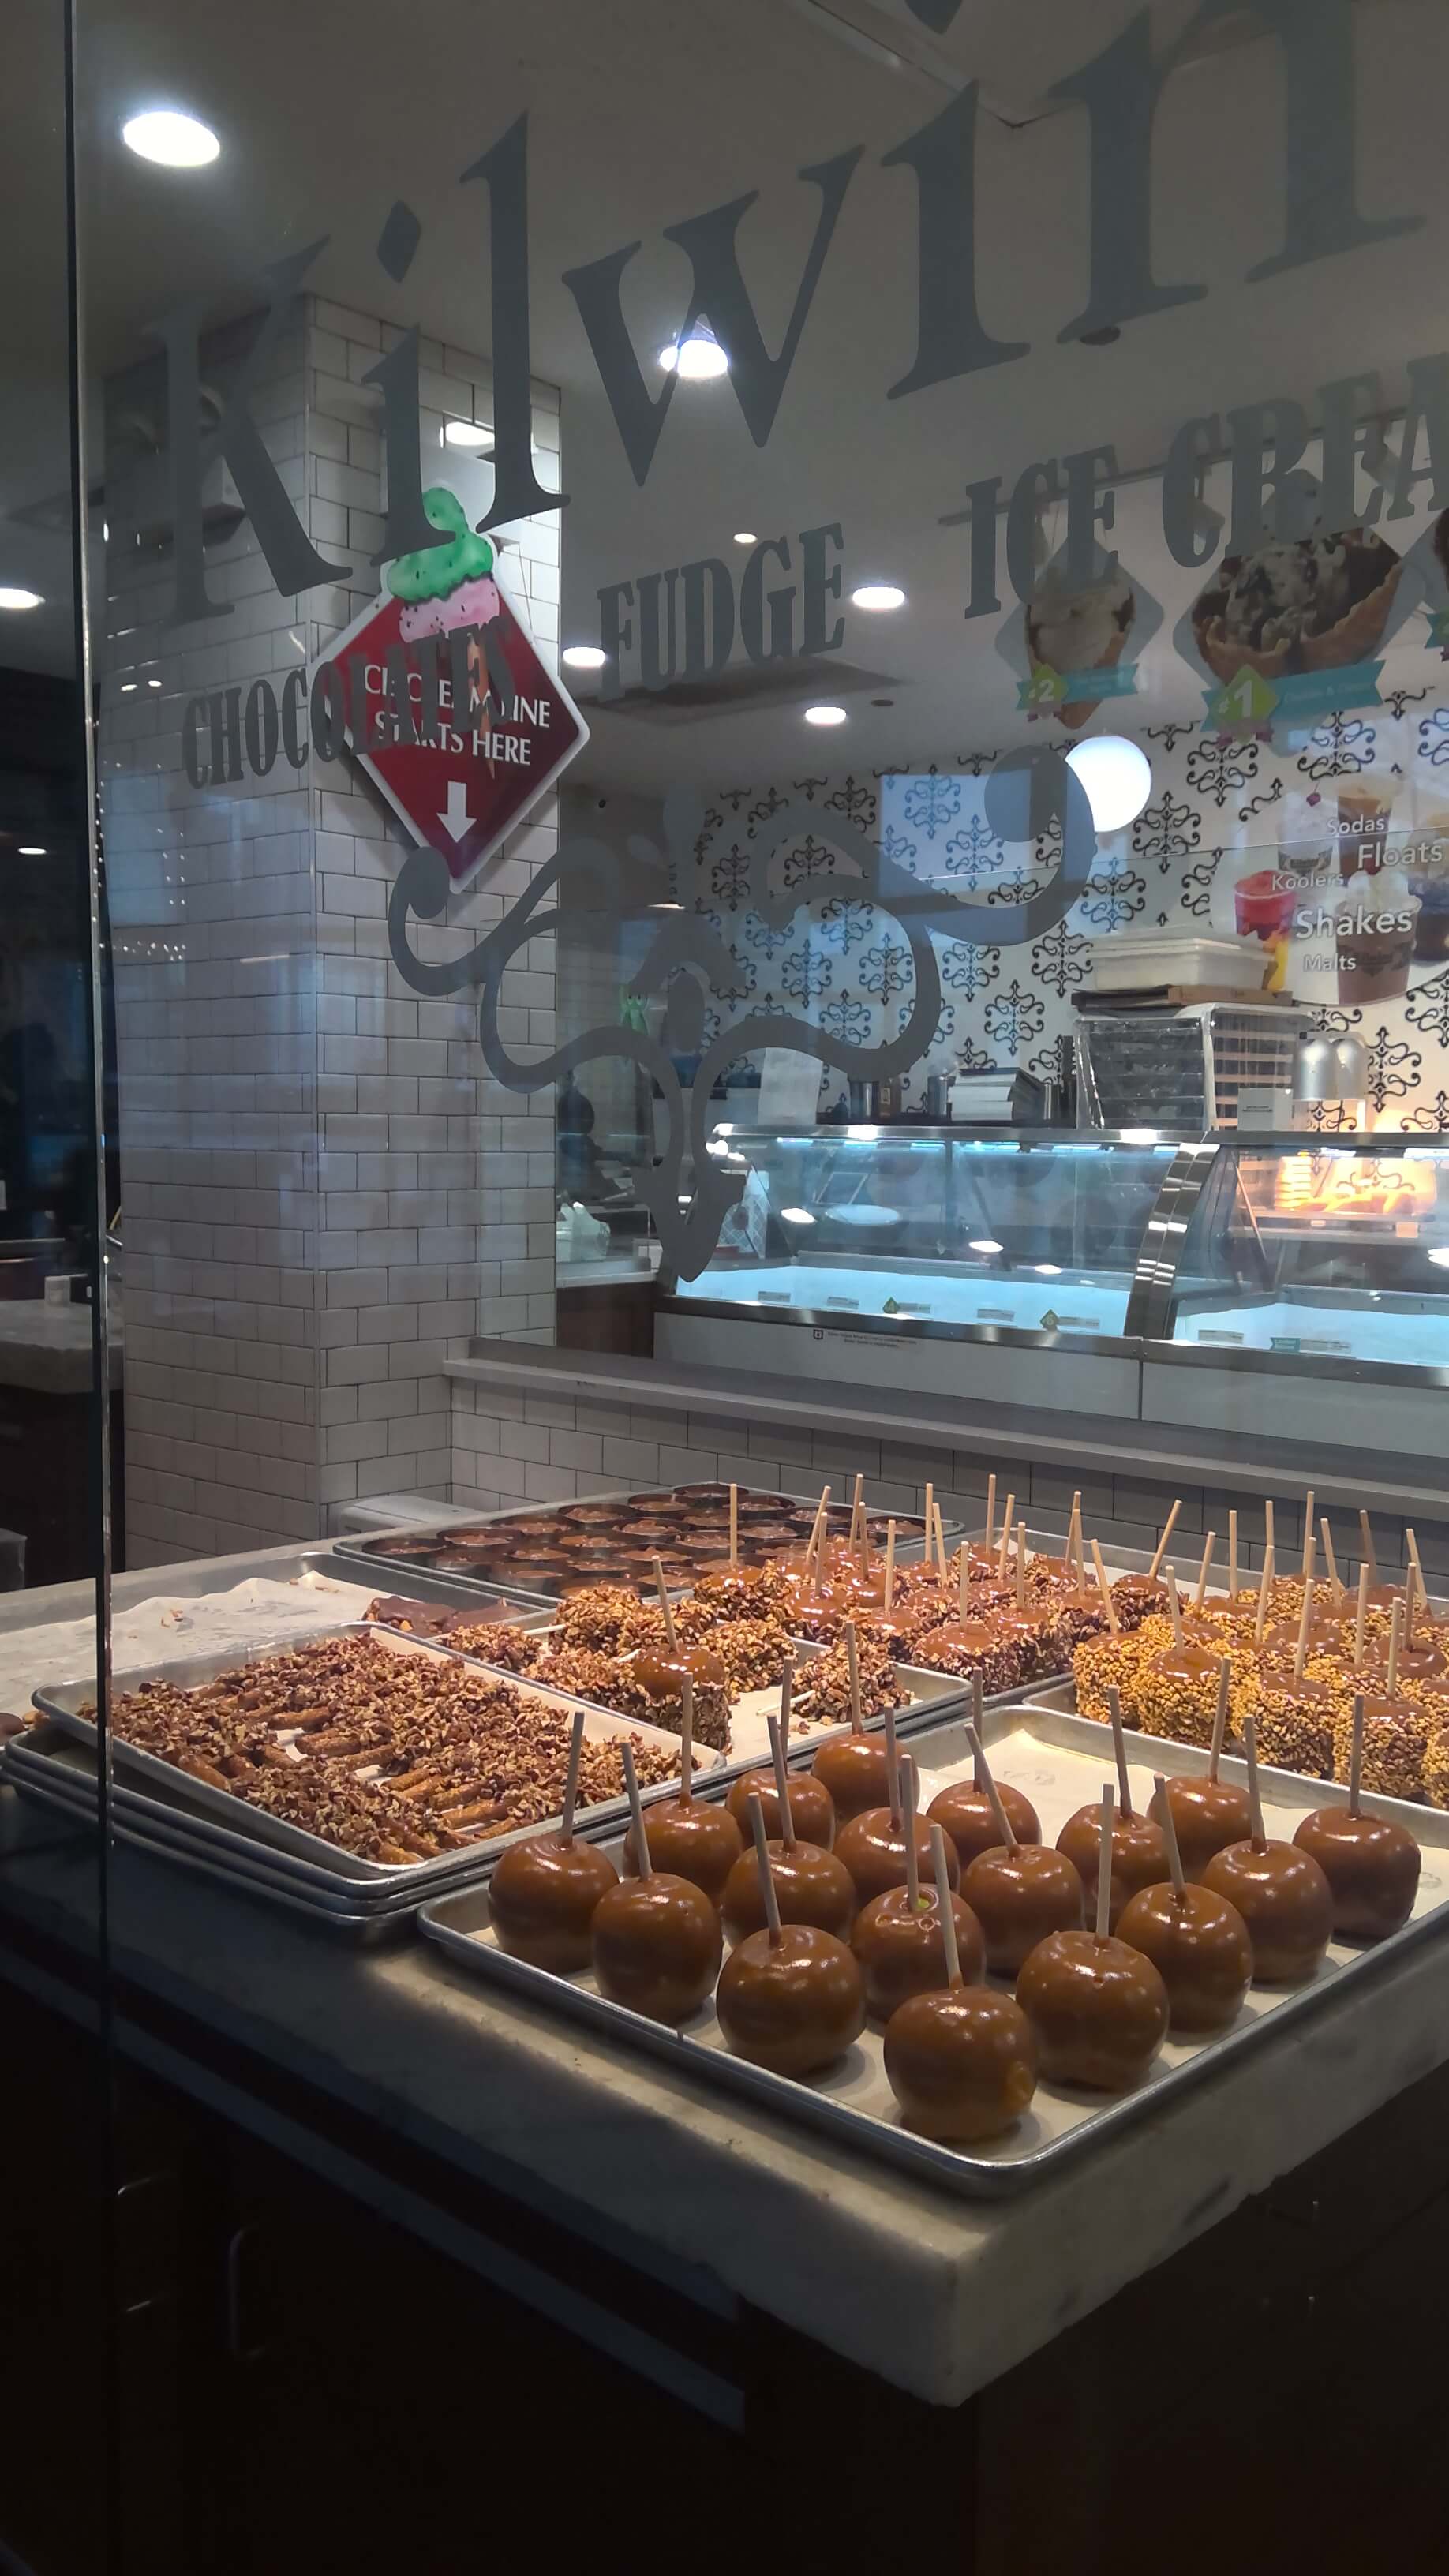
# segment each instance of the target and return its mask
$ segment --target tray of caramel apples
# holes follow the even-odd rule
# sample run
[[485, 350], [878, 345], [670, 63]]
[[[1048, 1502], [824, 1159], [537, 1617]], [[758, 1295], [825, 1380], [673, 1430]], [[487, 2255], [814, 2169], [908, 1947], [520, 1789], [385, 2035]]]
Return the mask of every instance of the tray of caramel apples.
[[562, 1829], [516, 1843], [483, 1887], [429, 1901], [418, 1926], [468, 1974], [533, 1999], [719, 2087], [969, 2196], [1004, 2196], [1045, 2178], [1248, 2048], [1265, 2046], [1338, 1991], [1373, 1980], [1376, 1961], [1441, 1927], [1449, 1885], [1449, 1815], [1418, 1812], [1412, 1830], [1362, 1788], [1364, 1717], [1358, 1709], [1350, 1781], [1320, 1785], [1257, 1767], [1249, 1710], [1242, 1761], [1223, 1752], [1228, 1690], [1219, 1682], [1216, 1740], [1185, 1752], [1048, 1705], [975, 1706], [898, 1740], [890, 1712], [880, 1735], [853, 1731], [809, 1749], [773, 1731], [770, 1769], [633, 1808], [629, 1828]]
[[1427, 1590], [1414, 1533], [1408, 1532], [1409, 1563], [1402, 1575], [1381, 1579], [1366, 1515], [1359, 1535], [1364, 1553], [1355, 1582], [1341, 1581], [1333, 1529], [1327, 1516], [1314, 1523], [1311, 1496], [1301, 1557], [1280, 1571], [1268, 1505], [1268, 1537], [1261, 1569], [1247, 1575], [1240, 1570], [1233, 1513], [1223, 1583], [1207, 1588], [1214, 1540], [1209, 1534], [1196, 1575], [1179, 1582], [1170, 1565], [1122, 1575], [1101, 1592], [1108, 1625], [1074, 1647], [1068, 1684], [1038, 1694], [1104, 1722], [1114, 1688], [1127, 1726], [1164, 1741], [1201, 1746], [1212, 1737], [1221, 1675], [1228, 1673], [1228, 1747], [1239, 1748], [1247, 1715], [1255, 1721], [1258, 1755], [1266, 1766], [1314, 1780], [1347, 1780], [1355, 1699], [1365, 1704], [1363, 1782], [1371, 1792], [1407, 1805], [1449, 1807], [1449, 1619]]
[[[476, 1623], [462, 1606], [418, 1613], [433, 1644], [477, 1657], [495, 1670], [539, 1680], [616, 1714], [678, 1731], [684, 1682], [692, 1687], [694, 1740], [717, 1749], [735, 1769], [766, 1757], [768, 1723], [789, 1699], [788, 1735], [804, 1738], [857, 1723], [878, 1724], [890, 1707], [903, 1729], [955, 1702], [978, 1680], [989, 1699], [1062, 1678], [1075, 1642], [1106, 1625], [1095, 1578], [1080, 1573], [1070, 1547], [1055, 1559], [1013, 1542], [1011, 1497], [999, 1536], [951, 1551], [932, 1496], [926, 1498], [930, 1548], [914, 1560], [897, 1557], [898, 1523], [887, 1517], [884, 1546], [874, 1545], [858, 1482], [851, 1517], [834, 1538], [827, 1526], [827, 1488], [803, 1548], [751, 1562], [732, 1543], [723, 1564], [700, 1573], [688, 1595], [672, 1595], [662, 1561], [655, 1562], [655, 1598], [618, 1584], [588, 1585], [566, 1595], [552, 1620]], [[409, 1607], [396, 1599], [375, 1603], [369, 1615], [396, 1619]]]
[[[381, 1623], [345, 1627], [278, 1651], [191, 1658], [115, 1684], [110, 1723], [117, 1810], [135, 1825], [188, 1834], [199, 1852], [219, 1866], [245, 1863], [314, 1897], [341, 1892], [356, 1902], [409, 1899], [484, 1872], [514, 1836], [560, 1814], [576, 1713], [582, 1716], [577, 1794], [591, 1820], [621, 1816], [625, 1743], [650, 1798], [680, 1784], [680, 1735], [579, 1705], [555, 1690], [513, 1680]], [[51, 1728], [95, 1756], [93, 1684], [45, 1684], [34, 1703]], [[8, 1777], [39, 1787], [46, 1748], [23, 1736], [7, 1756]], [[702, 1747], [699, 1767], [718, 1766], [719, 1756]], [[73, 1765], [61, 1787], [78, 1784]]]

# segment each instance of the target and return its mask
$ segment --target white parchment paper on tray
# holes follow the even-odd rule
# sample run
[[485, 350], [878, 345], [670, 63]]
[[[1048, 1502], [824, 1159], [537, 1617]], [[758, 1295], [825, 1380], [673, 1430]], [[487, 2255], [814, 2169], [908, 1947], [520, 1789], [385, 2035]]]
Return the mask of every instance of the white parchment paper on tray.
[[[113, 1671], [117, 1677], [145, 1675], [160, 1664], [211, 1652], [248, 1652], [262, 1644], [284, 1645], [360, 1619], [377, 1588], [308, 1571], [289, 1581], [251, 1577], [223, 1592], [185, 1596], [162, 1593], [113, 1614]], [[0, 1633], [0, 1707], [23, 1712], [37, 1686], [58, 1673], [82, 1673], [95, 1664], [95, 1631], [93, 1617]]]

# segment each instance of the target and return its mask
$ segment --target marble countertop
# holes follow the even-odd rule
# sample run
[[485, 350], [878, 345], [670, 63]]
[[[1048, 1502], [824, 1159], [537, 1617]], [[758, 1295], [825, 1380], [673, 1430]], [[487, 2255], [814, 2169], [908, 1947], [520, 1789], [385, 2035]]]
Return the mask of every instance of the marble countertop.
[[[115, 1960], [126, 1979], [464, 2171], [517, 2174], [518, 2196], [678, 2286], [703, 2269], [724, 2297], [741, 2297], [920, 2398], [946, 2405], [963, 2400], [1449, 2058], [1444, 1941], [1430, 1939], [1374, 1973], [1372, 1992], [1329, 2001], [1288, 2036], [1152, 2113], [1068, 2175], [1006, 2203], [961, 2202], [689, 2081], [651, 2060], [613, 2054], [589, 2033], [477, 1986], [424, 1944], [357, 1953], [122, 1847], [116, 1852], [111, 1911]], [[0, 1792], [0, 1906], [75, 1947], [94, 1942], [95, 1852], [63, 1823]]]
[[[0, 1383], [41, 1391], [72, 1395], [89, 1393], [93, 1382], [92, 1315], [90, 1304], [52, 1304], [43, 1299], [0, 1300]], [[113, 1304], [110, 1347], [110, 1372], [113, 1388], [121, 1384], [123, 1347], [117, 1310]]]

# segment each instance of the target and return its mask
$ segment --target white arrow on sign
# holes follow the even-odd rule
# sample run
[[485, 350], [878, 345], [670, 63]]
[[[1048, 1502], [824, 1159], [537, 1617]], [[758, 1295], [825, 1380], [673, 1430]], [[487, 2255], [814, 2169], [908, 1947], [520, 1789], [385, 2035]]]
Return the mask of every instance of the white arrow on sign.
[[466, 782], [455, 779], [449, 781], [446, 810], [439, 810], [438, 818], [455, 842], [460, 841], [470, 829], [472, 820], [468, 807]]

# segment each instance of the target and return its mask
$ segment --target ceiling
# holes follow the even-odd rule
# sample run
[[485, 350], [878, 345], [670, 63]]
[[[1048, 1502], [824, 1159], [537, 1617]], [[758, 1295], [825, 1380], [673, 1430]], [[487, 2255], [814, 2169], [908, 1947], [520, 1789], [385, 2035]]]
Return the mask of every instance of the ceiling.
[[[1278, 245], [1281, 96], [1277, 53], [1245, 12], [1169, 88], [1159, 117], [1154, 217], [1156, 275], [1206, 281], [1207, 300], [1136, 323], [1109, 349], [1056, 340], [1087, 297], [1086, 120], [1045, 93], [1124, 30], [1137, 0], [965, 0], [945, 36], [929, 38], [904, 0], [535, 0], [527, 13], [470, 0], [434, 0], [423, 26], [385, 0], [352, 0], [344, 16], [282, 0], [80, 0], [79, 79], [87, 383], [138, 353], [150, 318], [185, 291], [245, 310], [263, 262], [327, 233], [313, 276], [320, 291], [470, 348], [489, 341], [486, 201], [455, 178], [525, 108], [530, 112], [533, 369], [564, 395], [564, 637], [597, 634], [597, 586], [711, 553], [737, 564], [736, 528], [772, 535], [839, 520], [848, 577], [900, 580], [909, 607], [889, 620], [848, 612], [846, 655], [892, 677], [887, 708], [859, 701], [843, 734], [811, 737], [796, 706], [747, 709], [662, 730], [601, 713], [587, 759], [591, 779], [653, 792], [673, 778], [748, 779], [833, 768], [939, 758], [1022, 731], [993, 618], [966, 624], [967, 537], [941, 525], [973, 479], [1109, 440], [1123, 469], [1152, 468], [1184, 417], [1379, 366], [1400, 400], [1403, 360], [1438, 345], [1449, 180], [1441, 139], [1449, 22], [1441, 0], [1357, 0], [1360, 201], [1368, 213], [1423, 210], [1422, 232], [1249, 289], [1243, 273]], [[44, 589], [46, 611], [4, 624], [0, 658], [65, 668], [68, 538], [14, 517], [66, 491], [64, 235], [56, 20], [53, 0], [8, 0], [9, 146], [0, 167], [7, 354], [0, 397], [0, 576]], [[689, 270], [661, 227], [758, 188], [738, 240], [767, 346], [780, 345], [819, 201], [793, 174], [857, 142], [864, 146], [769, 445], [753, 447], [729, 382], [678, 386], [646, 487], [633, 482], [562, 271], [637, 240], [622, 298], [651, 392], [662, 382], [651, 355], [684, 318]], [[909, 172], [878, 165], [973, 76], [982, 86], [977, 192], [980, 311], [995, 334], [1032, 343], [1030, 357], [892, 402], [885, 397], [915, 351], [916, 190]], [[1166, 557], [1155, 483], [1124, 491], [1113, 543], [1167, 611], [1147, 680], [1156, 712], [1189, 710], [1194, 684], [1170, 653], [1171, 626], [1197, 585]], [[221, 162], [193, 174], [148, 169], [118, 143], [122, 116], [161, 97], [195, 107], [223, 137]], [[404, 288], [392, 286], [372, 256], [380, 224], [398, 195], [422, 218], [423, 242]], [[1153, 23], [1165, 42], [1193, 17], [1192, 0], [1158, 0]]]

